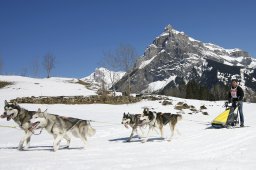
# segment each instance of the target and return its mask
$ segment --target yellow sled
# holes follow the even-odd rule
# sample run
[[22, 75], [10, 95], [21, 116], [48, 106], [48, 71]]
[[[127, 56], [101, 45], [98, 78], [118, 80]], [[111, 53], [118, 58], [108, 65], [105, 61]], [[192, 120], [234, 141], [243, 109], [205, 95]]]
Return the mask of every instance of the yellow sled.
[[[225, 127], [227, 125], [228, 119], [230, 115], [231, 108], [227, 108], [225, 111], [220, 114], [211, 122], [212, 126], [218, 128]], [[238, 109], [238, 107], [236, 107], [237, 108], [233, 111], [233, 115], [235, 113], [237, 113]]]

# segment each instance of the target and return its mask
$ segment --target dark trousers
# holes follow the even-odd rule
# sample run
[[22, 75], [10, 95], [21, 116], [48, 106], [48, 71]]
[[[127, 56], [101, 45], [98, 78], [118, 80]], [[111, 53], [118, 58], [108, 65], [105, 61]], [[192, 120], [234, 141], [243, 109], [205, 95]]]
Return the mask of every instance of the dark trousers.
[[[244, 123], [243, 107], [243, 101], [238, 101], [238, 108], [240, 119], [240, 125], [243, 125]], [[233, 102], [232, 105], [235, 109], [237, 107], [235, 102]]]

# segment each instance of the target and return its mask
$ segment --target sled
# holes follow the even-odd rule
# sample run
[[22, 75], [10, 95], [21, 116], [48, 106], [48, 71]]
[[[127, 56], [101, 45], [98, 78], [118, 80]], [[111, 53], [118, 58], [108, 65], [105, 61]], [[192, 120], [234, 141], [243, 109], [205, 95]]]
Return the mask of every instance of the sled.
[[211, 123], [212, 126], [216, 128], [223, 128], [229, 126], [227, 125], [235, 126], [238, 122], [238, 106], [234, 108], [235, 107], [230, 106], [226, 106], [226, 107], [225, 111], [218, 115]]

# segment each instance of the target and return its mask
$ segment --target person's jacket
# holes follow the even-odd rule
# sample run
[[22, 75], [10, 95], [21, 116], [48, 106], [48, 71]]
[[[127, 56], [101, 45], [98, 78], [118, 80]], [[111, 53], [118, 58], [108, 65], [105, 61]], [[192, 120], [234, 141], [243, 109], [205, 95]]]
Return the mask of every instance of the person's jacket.
[[229, 102], [236, 101], [242, 101], [244, 97], [244, 93], [242, 88], [239, 86], [238, 85], [236, 89], [237, 89], [236, 97], [237, 96], [236, 98], [232, 98], [231, 91], [232, 88], [233, 90], [235, 89], [231, 87], [231, 88], [228, 94], [228, 98]]

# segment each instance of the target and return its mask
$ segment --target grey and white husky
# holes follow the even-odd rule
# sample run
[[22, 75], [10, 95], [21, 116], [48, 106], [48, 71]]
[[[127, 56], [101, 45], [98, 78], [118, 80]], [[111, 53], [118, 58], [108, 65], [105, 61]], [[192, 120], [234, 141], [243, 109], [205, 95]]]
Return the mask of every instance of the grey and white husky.
[[138, 128], [139, 128], [142, 134], [142, 137], [144, 133], [143, 132], [141, 128], [147, 124], [144, 124], [144, 122], [140, 120], [141, 114], [136, 114], [124, 113], [123, 116], [121, 124], [122, 123], [127, 128], [131, 127], [132, 129], [132, 131], [129, 138], [128, 138], [127, 142], [130, 142], [135, 133], [137, 134], [140, 139], [141, 137], [141, 136], [138, 132]]
[[163, 138], [163, 127], [168, 124], [169, 124], [171, 132], [171, 135], [169, 139], [167, 140], [169, 141], [171, 140], [174, 134], [175, 130], [178, 132], [176, 128], [177, 123], [182, 119], [182, 115], [176, 114], [166, 113], [151, 111], [147, 108], [146, 107], [143, 111], [143, 112], [141, 115], [140, 120], [145, 122], [148, 123], [149, 127], [149, 130], [147, 135], [143, 142], [147, 142], [148, 138], [150, 133], [153, 128], [159, 128], [161, 133], [161, 137]]
[[12, 119], [17, 123], [22, 130], [24, 130], [25, 134], [20, 141], [18, 146], [18, 150], [20, 150], [27, 149], [29, 146], [32, 133], [29, 129], [29, 128], [31, 125], [30, 120], [35, 113], [35, 111], [29, 111], [21, 107], [15, 102], [12, 103], [5, 100], [4, 112], [1, 116], [1, 118], [6, 118], [7, 120], [8, 121]]
[[53, 150], [56, 151], [59, 149], [60, 143], [63, 138], [67, 140], [67, 147], [69, 147], [71, 139], [71, 135], [80, 138], [83, 142], [85, 146], [87, 142], [87, 137], [90, 137], [94, 135], [96, 131], [91, 127], [90, 122], [91, 121], [74, 118], [60, 116], [58, 115], [48, 114], [47, 111], [42, 112], [40, 108], [38, 110], [33, 116], [31, 120], [30, 120], [32, 124], [31, 127], [32, 130], [37, 129], [44, 128], [49, 133], [53, 135], [54, 139], [53, 146]]

